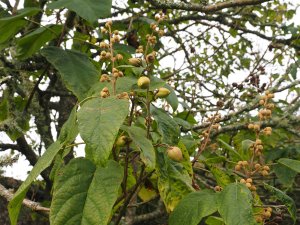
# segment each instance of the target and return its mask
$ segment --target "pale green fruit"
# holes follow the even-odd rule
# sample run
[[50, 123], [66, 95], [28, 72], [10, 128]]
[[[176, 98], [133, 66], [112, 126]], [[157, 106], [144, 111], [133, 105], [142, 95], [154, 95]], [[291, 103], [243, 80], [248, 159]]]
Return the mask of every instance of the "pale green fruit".
[[163, 88], [159, 88], [158, 91], [155, 96], [157, 98], [165, 98], [170, 94], [170, 90], [166, 88], [162, 87]]
[[170, 146], [167, 150], [167, 154], [169, 158], [175, 161], [179, 162], [183, 160], [183, 157], [181, 149], [175, 146], [171, 147]]
[[147, 89], [149, 87], [150, 83], [150, 79], [148, 77], [144, 76], [143, 76], [139, 78], [137, 82], [137, 84], [140, 88], [145, 89]]

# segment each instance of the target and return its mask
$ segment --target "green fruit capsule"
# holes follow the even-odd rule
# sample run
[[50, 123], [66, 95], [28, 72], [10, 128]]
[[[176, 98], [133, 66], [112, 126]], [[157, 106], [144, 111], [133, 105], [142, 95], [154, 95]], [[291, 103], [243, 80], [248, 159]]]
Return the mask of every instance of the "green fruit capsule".
[[159, 88], [158, 91], [155, 96], [157, 98], [165, 98], [170, 94], [170, 90], [166, 88], [162, 87], [163, 88]]
[[183, 160], [183, 157], [181, 149], [175, 146], [171, 147], [170, 146], [167, 150], [167, 154], [169, 158], [175, 161], [179, 162]]
[[150, 79], [148, 77], [144, 76], [143, 76], [139, 78], [137, 82], [138, 87], [143, 89], [147, 89], [149, 87], [150, 83]]

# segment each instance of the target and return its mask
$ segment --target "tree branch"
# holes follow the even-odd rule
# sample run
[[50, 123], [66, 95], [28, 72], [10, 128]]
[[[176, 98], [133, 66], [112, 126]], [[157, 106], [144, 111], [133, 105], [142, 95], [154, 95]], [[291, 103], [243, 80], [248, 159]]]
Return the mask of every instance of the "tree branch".
[[155, 8], [166, 9], [173, 9], [189, 11], [195, 11], [199, 12], [208, 13], [215, 12], [223, 9], [235, 7], [239, 7], [251, 5], [255, 5], [270, 1], [272, 0], [240, 0], [230, 1], [220, 2], [215, 4], [207, 5], [190, 3], [190, 4], [179, 2], [181, 3], [170, 3], [162, 2], [155, 0], [148, 0]]
[[[34, 211], [38, 211], [44, 214], [48, 215], [50, 211], [50, 209], [42, 206], [41, 207], [40, 203], [36, 202], [26, 199], [24, 199], [22, 203], [25, 206], [33, 210]], [[13, 197], [13, 193], [7, 189], [1, 184], [0, 185], [0, 196], [4, 197], [8, 201], [10, 201]]]

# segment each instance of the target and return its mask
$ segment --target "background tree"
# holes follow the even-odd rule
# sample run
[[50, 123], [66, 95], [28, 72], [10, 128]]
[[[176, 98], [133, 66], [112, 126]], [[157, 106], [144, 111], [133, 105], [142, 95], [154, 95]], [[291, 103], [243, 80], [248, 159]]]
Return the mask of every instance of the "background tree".
[[[299, 150], [300, 122], [299, 112], [300, 100], [298, 69], [300, 53], [299, 26], [295, 25], [297, 4], [291, 1], [251, 0], [217, 1], [113, 1], [108, 0], [86, 1], [67, 0], [63, 1], [29, 0], [12, 2], [2, 0], [0, 15], [0, 79], [1, 85], [0, 122], [1, 136], [0, 151], [24, 155], [33, 168], [28, 177], [22, 184], [12, 178], [0, 177], [0, 194], [5, 205], [10, 201], [8, 208], [11, 224], [16, 224], [21, 205], [25, 206], [20, 223], [28, 223], [61, 225], [70, 224], [223, 224], [299, 224], [299, 190], [300, 154]], [[4, 168], [17, 161], [17, 157], [9, 156], [1, 158], [0, 167]], [[7, 212], [1, 210], [1, 223], [8, 224]], [[86, 157], [76, 157], [77, 148], [84, 148]], [[35, 181], [40, 173], [44, 181]]]

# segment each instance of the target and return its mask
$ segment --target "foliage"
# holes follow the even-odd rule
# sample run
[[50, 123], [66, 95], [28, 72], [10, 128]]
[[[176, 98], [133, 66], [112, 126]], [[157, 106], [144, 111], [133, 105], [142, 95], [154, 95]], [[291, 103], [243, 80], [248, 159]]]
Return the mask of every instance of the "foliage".
[[[16, 163], [14, 151], [24, 155], [33, 168], [26, 179], [9, 199], [8, 209], [11, 224], [16, 225], [22, 204], [36, 211], [47, 215], [50, 224], [56, 225], [137, 224], [206, 224], [211, 225], [294, 224], [299, 223], [299, 212], [300, 134], [300, 82], [298, 74], [300, 58], [299, 26], [295, 25], [296, 3], [264, 0], [206, 1], [139, 1], [133, 0], [112, 2], [111, 0], [83, 1], [73, 0], [41, 1], [25, 0], [23, 5], [10, 6], [9, 1], [0, 1], [0, 84], [0, 131], [4, 138], [0, 144], [0, 151], [12, 150], [11, 159], [0, 160], [1, 167]], [[25, 194], [40, 174], [43, 180], [44, 189], [40, 190], [50, 201], [37, 200], [36, 205], [29, 204]], [[84, 158], [76, 155], [79, 149], [84, 150]], [[0, 192], [1, 196], [10, 196], [9, 192]]]

